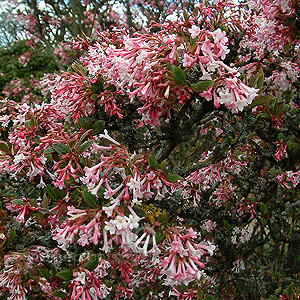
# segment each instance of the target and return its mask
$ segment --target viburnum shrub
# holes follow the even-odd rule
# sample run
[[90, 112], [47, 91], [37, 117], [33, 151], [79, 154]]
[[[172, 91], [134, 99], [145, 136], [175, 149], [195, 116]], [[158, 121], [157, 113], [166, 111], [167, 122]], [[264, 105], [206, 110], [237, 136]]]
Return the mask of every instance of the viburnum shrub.
[[1, 253], [0, 290], [2, 297], [13, 299], [205, 299], [299, 299], [300, 242], [299, 219], [299, 158], [299, 43], [298, 2], [276, 0], [235, 5], [231, 1], [197, 4], [190, 13], [184, 10], [182, 20], [153, 23], [142, 32], [128, 32], [124, 29], [101, 30], [92, 38], [77, 38], [73, 48], [84, 50], [84, 54], [65, 71], [45, 75], [38, 85], [40, 96], [31, 101], [2, 98], [0, 106], [3, 135], [0, 144], [2, 170], [0, 224]]

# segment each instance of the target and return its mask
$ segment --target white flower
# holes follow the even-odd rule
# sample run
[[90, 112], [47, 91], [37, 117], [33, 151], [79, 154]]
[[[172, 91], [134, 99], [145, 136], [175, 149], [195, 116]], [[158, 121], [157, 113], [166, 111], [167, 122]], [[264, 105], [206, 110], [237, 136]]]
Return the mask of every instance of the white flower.
[[129, 224], [130, 229], [137, 228], [139, 227], [139, 223], [138, 223], [141, 219], [138, 217], [134, 217], [134, 216], [130, 214], [129, 217], [128, 219], [127, 217], [128, 226]]
[[85, 284], [85, 280], [86, 274], [85, 272], [78, 272], [77, 274], [77, 278], [74, 280], [77, 281], [84, 285]]
[[15, 155], [13, 162], [16, 164], [20, 162], [21, 161], [25, 160], [26, 158], [24, 154], [22, 153]]
[[111, 137], [108, 135], [108, 132], [105, 128], [104, 133], [105, 134], [100, 134], [99, 136], [100, 138], [104, 138], [108, 140], [114, 144], [118, 145], [119, 146], [121, 145]]
[[118, 215], [112, 222], [117, 229], [120, 230], [125, 229], [127, 226], [127, 222], [125, 217]]
[[232, 270], [236, 273], [238, 273], [242, 270], [245, 270], [245, 266], [243, 261], [244, 260], [241, 259], [237, 260], [233, 263], [234, 267]]
[[200, 34], [201, 30], [198, 26], [194, 25], [191, 25], [193, 26], [189, 29], [187, 30], [191, 33], [191, 37], [194, 39], [195, 38]]
[[130, 190], [136, 189], [140, 189], [140, 181], [138, 181], [131, 177], [129, 182], [127, 183], [127, 187], [128, 186]]

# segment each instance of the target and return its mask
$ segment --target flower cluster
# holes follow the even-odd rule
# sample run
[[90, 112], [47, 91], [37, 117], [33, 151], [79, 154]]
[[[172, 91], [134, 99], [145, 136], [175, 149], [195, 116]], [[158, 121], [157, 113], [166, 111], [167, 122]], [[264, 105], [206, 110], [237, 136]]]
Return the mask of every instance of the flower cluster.
[[[67, 69], [44, 77], [39, 83], [31, 77], [31, 88], [27, 87], [25, 81], [16, 79], [2, 91], [8, 98], [0, 100], [1, 139], [0, 144], [0, 194], [4, 205], [0, 205], [0, 255], [4, 260], [0, 273], [0, 297], [19, 300], [44, 298], [53, 300], [142, 299], [176, 298], [181, 299], [211, 298], [212, 292], [223, 299], [253, 297], [265, 299], [276, 295], [276, 280], [285, 276], [297, 284], [298, 265], [296, 238], [299, 225], [298, 201], [299, 167], [299, 96], [296, 90], [299, 84], [299, 67], [295, 42], [298, 38], [294, 30], [298, 23], [291, 23], [298, 12], [295, 1], [269, 0], [235, 4], [230, 0], [207, 2], [190, 6], [184, 2], [183, 20], [153, 23], [143, 31], [129, 30], [112, 28], [102, 32], [101, 13], [86, 0], [80, 4], [88, 10], [83, 13], [82, 24], [88, 32], [94, 31], [95, 37], [79, 37], [73, 42], [74, 52], [69, 42], [57, 43], [53, 55], [60, 56], [56, 63], [66, 63], [77, 50], [82, 56]], [[164, 14], [166, 10], [181, 13], [174, 3], [145, 1], [144, 11]], [[73, 26], [73, 17], [54, 18], [44, 15], [53, 31]], [[251, 296], [245, 287], [239, 285], [241, 272], [250, 278], [256, 294]], [[43, 20], [28, 14], [25, 20], [32, 34]], [[114, 17], [108, 24], [120, 21], [109, 7], [105, 15]], [[272, 274], [269, 260], [275, 260], [276, 274]], [[124, 1], [138, 9], [139, 1]], [[21, 56], [20, 62], [26, 65], [28, 54]], [[133, 18], [128, 7], [127, 19], [129, 24]], [[280, 280], [278, 288], [283, 289], [286, 280]], [[297, 285], [287, 288], [291, 296]], [[269, 281], [261, 290], [261, 281]]]

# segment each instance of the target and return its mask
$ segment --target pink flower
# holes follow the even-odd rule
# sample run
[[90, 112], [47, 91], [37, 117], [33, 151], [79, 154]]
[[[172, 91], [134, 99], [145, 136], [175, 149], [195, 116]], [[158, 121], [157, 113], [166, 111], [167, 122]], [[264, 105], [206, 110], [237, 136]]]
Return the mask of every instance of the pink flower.
[[188, 30], [191, 34], [191, 36], [193, 39], [197, 37], [201, 32], [201, 30], [198, 26], [194, 25], [191, 25], [193, 26], [189, 29]]
[[187, 67], [189, 68], [195, 63], [195, 59], [188, 55], [189, 54], [184, 53], [184, 57], [182, 63], [183, 63], [183, 67]]

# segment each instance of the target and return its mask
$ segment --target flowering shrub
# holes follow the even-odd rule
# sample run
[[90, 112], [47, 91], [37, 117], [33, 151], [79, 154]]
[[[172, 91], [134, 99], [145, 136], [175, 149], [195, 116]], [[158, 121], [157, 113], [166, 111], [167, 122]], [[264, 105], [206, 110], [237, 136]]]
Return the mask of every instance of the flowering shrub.
[[[296, 299], [299, 295], [299, 141], [298, 46], [297, 23], [287, 23], [298, 14], [298, 4], [291, 1], [287, 6], [280, 2], [273, 11], [274, 1], [263, 2], [267, 8], [263, 11], [260, 1], [250, 3], [250, 7], [234, 4], [229, 1], [198, 5], [191, 11], [184, 10], [182, 20], [153, 23], [143, 32], [128, 33], [125, 29], [99, 30], [93, 38], [78, 38], [73, 47], [84, 51], [80, 59], [71, 64], [68, 70], [46, 75], [36, 85], [41, 92], [30, 100], [25, 96], [19, 101], [6, 89], [0, 103], [1, 121], [4, 132], [0, 143], [1, 189], [0, 229], [2, 266], [0, 273], [0, 295], [9, 299], [185, 299]], [[270, 39], [260, 47], [259, 40], [266, 40], [266, 24], [273, 24]], [[66, 59], [59, 47], [60, 59]], [[91, 22], [91, 14], [87, 14], [87, 23]], [[15, 95], [23, 91], [15, 89]], [[167, 9], [174, 11], [169, 4]]]

